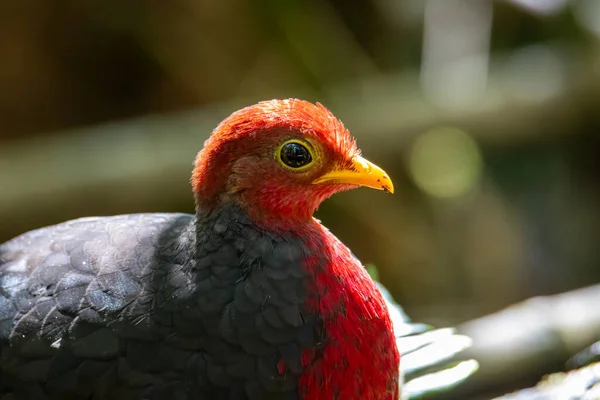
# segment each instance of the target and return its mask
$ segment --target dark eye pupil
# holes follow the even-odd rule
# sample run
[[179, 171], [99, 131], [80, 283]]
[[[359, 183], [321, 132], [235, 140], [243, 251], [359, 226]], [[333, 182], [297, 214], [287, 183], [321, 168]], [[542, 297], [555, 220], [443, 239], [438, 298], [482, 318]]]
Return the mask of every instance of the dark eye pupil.
[[282, 147], [280, 156], [282, 161], [288, 166], [292, 168], [298, 168], [306, 165], [311, 162], [312, 158], [308, 149], [304, 146], [298, 143], [287, 143]]

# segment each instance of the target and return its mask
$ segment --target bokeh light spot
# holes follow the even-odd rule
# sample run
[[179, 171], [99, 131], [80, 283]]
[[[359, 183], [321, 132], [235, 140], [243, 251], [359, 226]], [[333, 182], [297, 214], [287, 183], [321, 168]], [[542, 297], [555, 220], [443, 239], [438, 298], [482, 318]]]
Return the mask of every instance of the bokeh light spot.
[[478, 182], [482, 171], [482, 165], [480, 151], [474, 140], [465, 132], [455, 128], [445, 127], [437, 127], [421, 135], [414, 143], [409, 161], [410, 172], [415, 183], [425, 192], [431, 196], [445, 198], [456, 197], [464, 194]]

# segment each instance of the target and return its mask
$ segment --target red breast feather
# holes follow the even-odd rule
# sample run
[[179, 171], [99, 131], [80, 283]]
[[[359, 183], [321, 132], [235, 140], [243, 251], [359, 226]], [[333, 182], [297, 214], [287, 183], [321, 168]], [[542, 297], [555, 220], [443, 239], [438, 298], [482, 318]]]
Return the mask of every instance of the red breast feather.
[[[309, 307], [322, 317], [326, 334], [325, 343], [321, 359], [310, 366], [300, 380], [300, 388], [305, 400], [331, 399], [396, 400], [399, 395], [399, 367], [400, 357], [396, 344], [391, 321], [383, 298], [364, 268], [345, 246], [323, 226], [319, 224], [311, 234], [312, 239], [306, 244], [316, 250], [317, 257], [307, 260], [307, 267], [313, 277], [312, 293], [309, 297]], [[314, 354], [305, 351], [304, 361], [310, 360]]]

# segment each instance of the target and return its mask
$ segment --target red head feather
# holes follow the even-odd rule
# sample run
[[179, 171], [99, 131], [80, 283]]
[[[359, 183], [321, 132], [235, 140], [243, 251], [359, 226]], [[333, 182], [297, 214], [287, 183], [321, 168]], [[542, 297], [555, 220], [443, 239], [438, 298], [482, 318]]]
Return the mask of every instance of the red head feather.
[[[336, 192], [354, 187], [348, 184], [312, 185], [313, 179], [332, 169], [349, 167], [353, 158], [360, 154], [355, 141], [343, 124], [325, 106], [295, 99], [265, 101], [236, 111], [216, 128], [197, 157], [192, 177], [192, 184], [199, 210], [210, 209], [224, 201], [238, 200], [256, 220], [277, 225], [278, 220], [290, 222], [309, 219], [322, 201]], [[317, 166], [309, 172], [300, 174], [286, 170], [276, 163], [272, 153], [283, 140], [294, 137], [312, 139], [318, 146], [323, 156]]]

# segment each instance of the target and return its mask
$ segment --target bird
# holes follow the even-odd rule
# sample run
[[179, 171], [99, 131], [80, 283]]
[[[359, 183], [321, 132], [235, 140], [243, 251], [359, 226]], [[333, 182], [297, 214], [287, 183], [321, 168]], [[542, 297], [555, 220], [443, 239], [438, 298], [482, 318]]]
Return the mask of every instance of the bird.
[[[363, 157], [353, 136], [325, 106], [298, 99], [266, 100], [234, 112], [216, 127], [196, 157], [190, 180], [196, 207], [195, 213], [147, 213], [81, 218], [27, 232], [0, 245], [0, 399], [46, 399], [301, 400], [398, 400], [403, 391], [399, 337], [417, 337], [428, 328], [398, 332], [399, 326], [417, 327], [401, 317], [386, 290], [374, 282], [354, 254], [313, 216], [320, 204], [334, 194], [363, 186], [394, 193], [393, 183], [385, 171]], [[462, 344], [451, 355], [468, 346], [463, 337], [452, 333], [444, 336]], [[428, 347], [430, 337], [410, 344], [411, 350]]]

